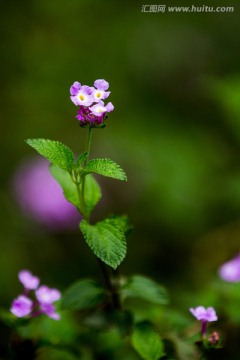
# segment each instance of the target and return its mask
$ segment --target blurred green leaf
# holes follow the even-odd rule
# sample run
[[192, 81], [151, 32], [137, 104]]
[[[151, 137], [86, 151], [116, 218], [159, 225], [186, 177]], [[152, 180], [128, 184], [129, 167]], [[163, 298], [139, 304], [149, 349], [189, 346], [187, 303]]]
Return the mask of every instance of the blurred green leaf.
[[58, 321], [52, 319], [44, 315], [33, 319], [27, 319], [29, 324], [18, 324], [17, 330], [21, 337], [25, 339], [30, 339], [28, 338], [37, 339], [41, 339], [41, 341], [46, 342], [54, 345], [61, 344], [62, 346], [71, 344], [76, 338], [79, 331], [79, 324], [77, 324], [75, 320], [69, 312], [65, 311], [61, 313], [61, 319]]
[[58, 182], [62, 189], [65, 197], [68, 201], [80, 209], [80, 206], [78, 194], [77, 190], [76, 185], [73, 181], [69, 173], [66, 171], [62, 169], [57, 166], [51, 165], [50, 167], [50, 171], [55, 180]]
[[[73, 181], [69, 173], [62, 169], [56, 166], [52, 165], [50, 167], [50, 171], [55, 180], [58, 182], [62, 189], [66, 199], [80, 210], [81, 206], [76, 185]], [[99, 185], [92, 175], [90, 174], [85, 177], [84, 193], [86, 212], [88, 216], [101, 198], [101, 190]]]
[[166, 289], [161, 286], [153, 280], [143, 276], [137, 275], [133, 275], [135, 276], [130, 277], [126, 284], [123, 286], [121, 294], [123, 300], [130, 298], [138, 298], [152, 303], [161, 305], [169, 303], [168, 295]]
[[136, 324], [133, 330], [132, 336], [131, 341], [132, 339], [132, 344], [134, 348], [144, 360], [157, 360], [164, 355], [164, 347], [163, 343], [158, 334], [150, 322], [142, 322], [137, 324]]
[[28, 324], [30, 320], [27, 318], [19, 318], [12, 314], [10, 311], [3, 308], [0, 308], [0, 321], [2, 322], [6, 325], [10, 327], [23, 326]]
[[89, 216], [93, 209], [99, 201], [101, 198], [101, 189], [98, 183], [94, 177], [90, 174], [89, 173], [86, 177], [85, 175], [84, 193], [85, 205], [87, 216], [88, 214]]
[[239, 75], [230, 76], [225, 78], [215, 78], [209, 79], [207, 86], [210, 92], [214, 97], [225, 112], [225, 116], [224, 118], [227, 123], [228, 127], [233, 131], [235, 136], [239, 138], [240, 132], [240, 124], [239, 120], [240, 112], [240, 79]]
[[29, 139], [25, 142], [32, 147], [40, 154], [49, 160], [52, 164], [57, 166], [66, 171], [71, 172], [73, 168], [74, 162], [74, 156], [72, 151], [66, 146], [60, 142], [58, 141], [54, 141], [46, 139]]
[[104, 288], [100, 287], [96, 282], [90, 279], [85, 279], [79, 281], [71, 286], [64, 294], [62, 298], [62, 307], [66, 309], [79, 310], [92, 308], [99, 304], [103, 301], [105, 292]]
[[127, 178], [125, 172], [122, 170], [120, 166], [110, 159], [91, 159], [86, 165], [84, 169], [85, 173], [89, 173], [93, 172], [104, 176], [124, 181], [125, 180], [126, 182]]
[[86, 241], [96, 256], [102, 260], [105, 263], [115, 269], [118, 267], [123, 260], [126, 254], [126, 242], [125, 237], [123, 232], [115, 223], [110, 220], [112, 219], [107, 219], [98, 223], [94, 225], [88, 224], [85, 220], [81, 221], [80, 226], [82, 232]]

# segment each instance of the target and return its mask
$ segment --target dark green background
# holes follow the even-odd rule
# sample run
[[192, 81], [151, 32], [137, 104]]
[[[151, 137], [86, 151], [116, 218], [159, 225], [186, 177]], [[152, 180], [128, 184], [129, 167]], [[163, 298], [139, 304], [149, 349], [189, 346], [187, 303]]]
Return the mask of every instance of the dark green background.
[[[240, 229], [240, 63], [239, 57], [240, 6], [238, 1], [214, 2], [214, 6], [235, 6], [235, 13], [142, 13], [142, 2], [75, 0], [67, 1], [29, 0], [23, 1], [2, 2], [1, 21], [2, 27], [1, 52], [2, 56], [1, 121], [1, 174], [0, 209], [1, 213], [0, 290], [1, 303], [7, 306], [20, 290], [17, 280], [17, 272], [23, 268], [28, 268], [50, 286], [58, 287], [62, 290], [79, 277], [98, 274], [97, 263], [78, 232], [54, 234], [23, 216], [14, 201], [11, 188], [12, 177], [20, 162], [35, 153], [24, 142], [25, 138], [43, 137], [64, 142], [78, 154], [85, 150], [86, 130], [80, 128], [75, 119], [76, 109], [69, 99], [69, 87], [75, 81], [90, 85], [97, 79], [104, 78], [110, 83], [111, 99], [115, 107], [105, 130], [95, 130], [93, 136], [92, 155], [112, 158], [126, 170], [129, 179], [127, 183], [100, 178], [104, 197], [95, 212], [94, 220], [101, 219], [109, 213], [128, 213], [135, 228], [128, 242], [128, 255], [122, 267], [124, 274], [144, 273], [171, 288], [171, 302], [188, 312], [188, 307], [199, 304], [194, 292], [216, 277], [218, 266], [239, 251]], [[163, 0], [159, 4], [183, 6], [193, 4], [182, 1]], [[203, 3], [194, 1], [200, 7]], [[181, 293], [185, 302], [181, 303]]]

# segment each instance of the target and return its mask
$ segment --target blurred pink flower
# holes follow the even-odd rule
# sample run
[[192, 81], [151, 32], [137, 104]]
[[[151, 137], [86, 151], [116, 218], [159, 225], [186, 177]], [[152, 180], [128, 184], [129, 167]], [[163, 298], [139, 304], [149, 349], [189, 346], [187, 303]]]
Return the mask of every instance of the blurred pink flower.
[[223, 264], [219, 269], [219, 274], [222, 279], [228, 282], [239, 282], [240, 280], [240, 255], [237, 255], [236, 257]]
[[197, 320], [201, 320], [209, 322], [216, 321], [218, 320], [215, 309], [212, 307], [204, 308], [203, 306], [199, 306], [194, 309], [195, 308], [190, 308], [189, 310], [192, 314]]
[[43, 285], [38, 288], [40, 280], [29, 271], [27, 270], [21, 270], [18, 275], [19, 280], [23, 284], [24, 288], [23, 293], [13, 300], [10, 310], [12, 314], [19, 318], [27, 316], [31, 317], [35, 317], [44, 314], [51, 318], [55, 320], [60, 320], [60, 315], [56, 311], [55, 305], [53, 303], [57, 301], [61, 298], [61, 294], [59, 290], [54, 288], [50, 288], [44, 285]]
[[61, 298], [61, 293], [56, 289], [52, 289], [44, 285], [42, 285], [35, 291], [36, 297], [40, 303], [49, 304], [58, 300]]
[[198, 306], [195, 308], [190, 308], [189, 310], [196, 319], [201, 321], [202, 322], [202, 326], [201, 331], [202, 338], [205, 338], [207, 333], [207, 323], [210, 322], [217, 321], [218, 319], [215, 309], [212, 307], [210, 307], [206, 308], [202, 306]]
[[25, 214], [33, 218], [38, 222], [54, 230], [61, 230], [74, 228], [78, 226], [81, 216], [73, 205], [67, 201], [64, 197], [61, 187], [55, 180], [50, 173], [49, 168], [49, 163], [47, 160], [40, 158], [33, 158], [33, 159], [26, 161], [17, 171], [14, 177], [13, 184], [17, 201]]
[[38, 288], [39, 284], [39, 278], [33, 275], [32, 274], [32, 273], [27, 270], [21, 270], [18, 275], [19, 280], [23, 285], [25, 289], [30, 290], [34, 290]]
[[32, 312], [33, 302], [33, 301], [26, 296], [25, 295], [21, 295], [17, 297], [17, 298], [13, 300], [12, 305], [10, 311], [17, 317], [22, 317], [27, 316]]

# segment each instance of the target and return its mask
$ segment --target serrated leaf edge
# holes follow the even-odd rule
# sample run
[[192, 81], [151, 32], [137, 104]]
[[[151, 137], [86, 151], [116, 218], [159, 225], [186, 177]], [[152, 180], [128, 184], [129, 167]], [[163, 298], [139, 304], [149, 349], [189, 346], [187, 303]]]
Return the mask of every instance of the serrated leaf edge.
[[[85, 223], [89, 225], [86, 220], [82, 220], [80, 223], [80, 228], [84, 237], [84, 238], [88, 245], [96, 256], [102, 261], [111, 267], [115, 270], [117, 269], [117, 268], [122, 262], [126, 256], [127, 252], [127, 249], [126, 242], [125, 236], [121, 228], [119, 227], [117, 227], [122, 236], [122, 240], [124, 239], [125, 241], [123, 241], [122, 242], [124, 246], [124, 254], [123, 258], [119, 261], [115, 262], [116, 266], [114, 265], [113, 264], [113, 263], [100, 258], [95, 252], [94, 248], [91, 245], [88, 241], [87, 237], [85, 233], [82, 228], [82, 224], [86, 224]], [[106, 219], [102, 221], [110, 220], [111, 219]], [[96, 225], [99, 223], [95, 224]], [[92, 224], [91, 226], [93, 226]]]
[[[40, 141], [48, 142], [54, 144], [60, 145], [63, 149], [67, 150], [72, 157], [71, 162], [71, 167], [68, 166], [61, 169], [68, 171], [69, 173], [72, 171], [74, 164], [74, 155], [71, 149], [67, 146], [61, 142], [57, 140], [53, 140], [42, 138], [34, 138], [32, 139], [27, 139], [24, 141], [42, 156], [52, 163], [52, 161], [50, 160], [44, 155], [40, 152], [38, 150], [34, 145], [33, 142], [35, 141], [42, 142]], [[59, 165], [53, 164], [56, 166], [60, 167]]]
[[[127, 176], [125, 172], [121, 167], [121, 166], [111, 159], [107, 158], [95, 158], [97, 159], [92, 159], [88, 161], [84, 169], [85, 172], [88, 173], [94, 172], [99, 173], [93, 170], [88, 171], [87, 169], [89, 164], [93, 163], [95, 161], [109, 161], [113, 164], [118, 168], [123, 176], [123, 178], [121, 179], [113, 177], [114, 178], [123, 181], [127, 181]], [[112, 177], [109, 175], [104, 175], [100, 174], [100, 175], [108, 177]]]

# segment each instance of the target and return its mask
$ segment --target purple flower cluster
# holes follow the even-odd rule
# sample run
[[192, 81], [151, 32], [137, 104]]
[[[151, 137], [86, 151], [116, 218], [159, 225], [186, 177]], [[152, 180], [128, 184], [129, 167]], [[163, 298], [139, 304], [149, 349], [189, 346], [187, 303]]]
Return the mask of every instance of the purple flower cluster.
[[20, 318], [25, 316], [34, 317], [44, 314], [51, 318], [55, 320], [60, 320], [60, 315], [56, 311], [53, 303], [61, 298], [61, 293], [56, 289], [52, 289], [44, 285], [39, 286], [40, 282], [39, 278], [33, 275], [27, 270], [23, 270], [19, 272], [18, 277], [24, 288], [23, 294], [19, 295], [16, 299], [13, 300], [12, 305], [10, 310], [15, 316]]
[[82, 85], [77, 81], [71, 86], [70, 91], [71, 96], [70, 97], [73, 103], [77, 106], [79, 106], [78, 113], [76, 117], [80, 122], [80, 125], [83, 126], [89, 125], [93, 127], [99, 126], [103, 124], [105, 118], [107, 113], [111, 112], [114, 108], [113, 103], [109, 102], [105, 105], [103, 101], [109, 96], [110, 92], [106, 91], [109, 87], [109, 83], [103, 79], [99, 79], [94, 82], [94, 87], [90, 87], [85, 85]]

